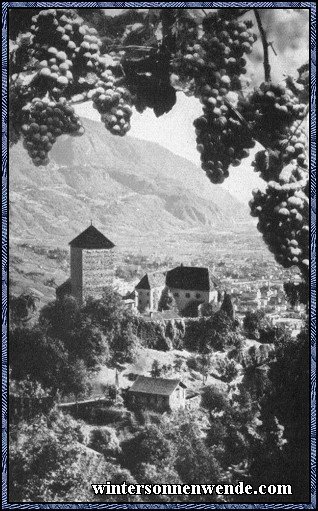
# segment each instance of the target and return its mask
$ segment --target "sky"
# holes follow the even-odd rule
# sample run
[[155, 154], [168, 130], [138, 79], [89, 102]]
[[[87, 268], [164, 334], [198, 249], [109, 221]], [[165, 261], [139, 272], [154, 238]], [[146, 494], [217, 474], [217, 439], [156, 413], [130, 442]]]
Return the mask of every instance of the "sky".
[[[177, 103], [169, 113], [157, 118], [149, 108], [142, 114], [134, 111], [131, 123], [132, 127], [127, 136], [156, 142], [175, 153], [188, 159], [200, 167], [200, 161], [199, 154], [196, 149], [196, 145], [194, 128], [192, 123], [195, 118], [202, 114], [202, 109], [199, 100], [195, 98], [189, 98], [180, 91], [177, 95]], [[262, 9], [260, 11], [264, 28], [269, 42], [273, 42], [273, 46], [277, 56], [270, 48], [271, 80], [281, 82], [287, 74], [297, 76], [297, 68], [308, 60], [309, 50], [309, 11], [305, 9]], [[230, 168], [230, 176], [221, 186], [226, 189], [239, 200], [246, 203], [251, 197], [251, 191], [255, 188], [264, 189], [265, 184], [252, 169], [251, 164], [253, 153], [251, 157], [244, 160], [240, 167]], [[261, 43], [257, 40], [247, 66], [248, 86], [255, 86], [263, 81], [263, 52]], [[98, 112], [92, 108], [91, 102], [76, 106], [77, 114], [96, 120], [100, 118]], [[107, 10], [108, 14], [115, 14], [121, 10]]]

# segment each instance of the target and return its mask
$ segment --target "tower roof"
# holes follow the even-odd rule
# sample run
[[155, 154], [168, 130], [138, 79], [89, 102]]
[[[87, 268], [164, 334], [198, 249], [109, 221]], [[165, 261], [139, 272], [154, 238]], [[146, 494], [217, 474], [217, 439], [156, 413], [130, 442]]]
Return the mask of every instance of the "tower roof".
[[89, 227], [71, 241], [69, 244], [72, 247], [87, 249], [112, 249], [115, 245], [107, 238], [96, 228], [91, 224]]

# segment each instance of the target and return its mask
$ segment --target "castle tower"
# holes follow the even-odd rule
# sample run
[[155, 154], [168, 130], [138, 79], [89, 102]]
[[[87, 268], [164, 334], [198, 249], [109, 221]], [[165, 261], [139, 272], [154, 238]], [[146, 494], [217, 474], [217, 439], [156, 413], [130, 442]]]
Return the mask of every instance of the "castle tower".
[[71, 294], [81, 303], [89, 297], [98, 298], [102, 297], [103, 289], [107, 286], [112, 285], [114, 276], [114, 249], [115, 245], [108, 239], [97, 229], [91, 224], [87, 229], [80, 234], [69, 243], [70, 247], [71, 285]]

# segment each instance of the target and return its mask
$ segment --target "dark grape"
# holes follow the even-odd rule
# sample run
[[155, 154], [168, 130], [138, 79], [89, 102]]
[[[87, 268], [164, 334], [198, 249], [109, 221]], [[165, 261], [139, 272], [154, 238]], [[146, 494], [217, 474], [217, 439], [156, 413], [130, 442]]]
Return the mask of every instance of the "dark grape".
[[[64, 94], [65, 89], [72, 86], [80, 77], [92, 72], [96, 74], [103, 68], [102, 58], [100, 52], [101, 41], [97, 36], [96, 30], [87, 26], [82, 19], [71, 9], [48, 9], [39, 12], [34, 18], [34, 24], [31, 31], [33, 35], [33, 55], [37, 60], [38, 73], [44, 87], [51, 88], [56, 95]], [[94, 80], [97, 81], [97, 75]]]
[[102, 75], [103, 81], [98, 82], [98, 87], [90, 92], [88, 96], [92, 98], [94, 106], [101, 115], [101, 119], [105, 125], [106, 128], [114, 135], [124, 136], [130, 130], [130, 120], [132, 113], [132, 103], [130, 91], [123, 87], [117, 87], [114, 85], [115, 79], [111, 71], [112, 70], [106, 70]]
[[34, 98], [31, 104], [24, 108], [24, 123], [22, 127], [22, 132], [24, 140], [24, 145], [33, 162], [36, 166], [45, 165], [49, 162], [48, 154], [56, 140], [61, 134], [79, 135], [83, 134], [84, 130], [77, 115], [76, 115], [72, 106], [67, 102], [65, 98], [61, 98], [56, 102], [45, 97], [44, 99]]
[[197, 148], [201, 155], [202, 168], [213, 183], [222, 183], [229, 174], [228, 170], [230, 165], [237, 166], [241, 163], [241, 160], [249, 155], [249, 150], [254, 147], [255, 141], [248, 127], [240, 117], [239, 113], [235, 109], [230, 103], [225, 96], [221, 95], [219, 90], [206, 85], [202, 89], [203, 115], [194, 121], [197, 137]]
[[253, 192], [254, 198], [250, 201], [251, 215], [258, 218], [258, 229], [262, 234], [265, 241], [269, 249], [274, 255], [276, 260], [282, 265], [287, 268], [296, 265], [301, 269], [305, 277], [308, 278], [309, 256], [309, 202], [307, 190], [308, 178], [307, 179], [281, 184], [275, 181], [269, 182], [265, 192], [257, 190]]

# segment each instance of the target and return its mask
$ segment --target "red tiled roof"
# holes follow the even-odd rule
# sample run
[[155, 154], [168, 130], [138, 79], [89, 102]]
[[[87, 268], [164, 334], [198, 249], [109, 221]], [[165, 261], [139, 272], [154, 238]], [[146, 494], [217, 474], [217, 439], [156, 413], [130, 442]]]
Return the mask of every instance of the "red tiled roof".
[[179, 379], [156, 378], [139, 375], [133, 384], [128, 390], [133, 392], [150, 394], [161, 395], [171, 395], [174, 390], [180, 385], [181, 387], [186, 388], [186, 385], [182, 383]]
[[69, 244], [72, 247], [88, 249], [112, 249], [115, 245], [107, 238], [96, 228], [91, 224], [89, 227], [71, 241]]

